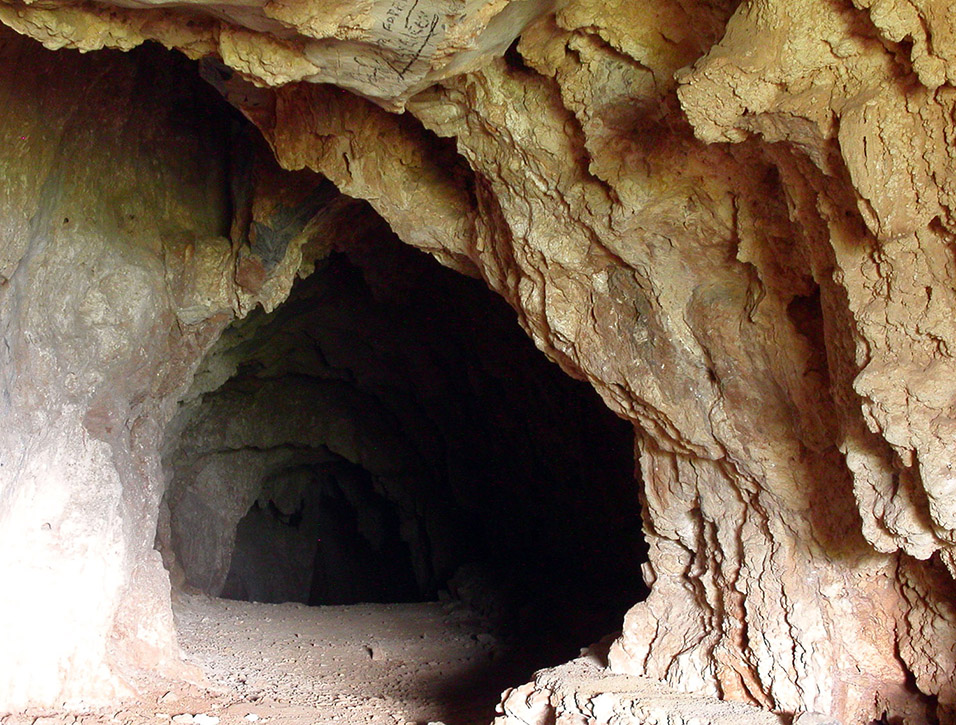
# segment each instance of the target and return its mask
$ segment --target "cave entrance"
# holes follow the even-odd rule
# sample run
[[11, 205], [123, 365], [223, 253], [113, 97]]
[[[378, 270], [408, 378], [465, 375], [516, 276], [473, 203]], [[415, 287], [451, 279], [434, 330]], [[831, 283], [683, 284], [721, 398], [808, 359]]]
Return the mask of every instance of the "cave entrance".
[[611, 413], [588, 384], [569, 378], [539, 352], [516, 323], [513, 310], [483, 284], [442, 267], [430, 257], [400, 242], [366, 204], [356, 202], [352, 213], [374, 218], [363, 235], [321, 261], [313, 274], [297, 282], [289, 299], [269, 315], [259, 309], [227, 329], [206, 357], [167, 435], [164, 460], [169, 480], [159, 541], [176, 583], [216, 596], [254, 601], [320, 604], [427, 601], [446, 596], [465, 602], [500, 627], [540, 632], [563, 656], [619, 627], [626, 608], [641, 598], [639, 567], [643, 557], [630, 425]]
[[[521, 658], [488, 695], [495, 702], [503, 685], [522, 682], [534, 669], [567, 661], [583, 647], [620, 628], [625, 610], [646, 595], [639, 572], [644, 555], [630, 424], [613, 415], [587, 383], [571, 379], [539, 352], [516, 322], [514, 311], [480, 281], [460, 275], [401, 242], [367, 204], [343, 196], [313, 175], [316, 192], [297, 195], [304, 208], [278, 207], [282, 229], [334, 207], [323, 231], [335, 241], [316, 258], [314, 272], [297, 281], [288, 299], [271, 313], [258, 309], [228, 327], [206, 355], [167, 432], [162, 458], [168, 484], [162, 504], [157, 541], [176, 591], [251, 602], [314, 605], [358, 605], [440, 601], [447, 611], [467, 611], [481, 621], [471, 636], [487, 636]], [[259, 229], [260, 256], [282, 258], [280, 235]]]

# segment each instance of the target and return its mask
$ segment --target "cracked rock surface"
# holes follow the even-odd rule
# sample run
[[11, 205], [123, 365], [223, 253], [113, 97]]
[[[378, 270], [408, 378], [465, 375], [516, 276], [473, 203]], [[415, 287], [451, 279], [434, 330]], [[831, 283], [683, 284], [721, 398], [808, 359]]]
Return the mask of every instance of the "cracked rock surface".
[[[285, 174], [315, 172], [348, 196], [367, 201], [403, 241], [484, 282], [510, 304], [533, 342], [571, 376], [590, 382], [610, 409], [635, 425], [650, 596], [630, 610], [609, 655], [611, 670], [806, 720], [952, 722], [956, 716], [956, 369], [956, 278], [953, 158], [956, 45], [951, 8], [943, 1], [797, 0], [511, 3], [303, 3], [159, 5], [3, 1], [0, 22], [53, 48], [131, 48], [150, 38], [202, 61], [202, 74], [260, 131], [282, 173], [219, 122], [182, 120], [189, 87], [154, 55], [51, 56], [6, 32], [0, 45], [4, 187], [0, 195], [0, 406], [5, 424], [0, 435], [0, 577], [35, 582], [28, 592], [0, 590], [6, 648], [0, 707], [121, 692], [119, 660], [175, 664], [165, 576], [152, 545], [164, 483], [159, 454], [163, 432], [203, 355], [232, 318], [285, 300], [295, 274], [311, 270], [328, 252], [324, 240], [342, 203]], [[50, 632], [50, 646], [34, 651], [24, 631]]]

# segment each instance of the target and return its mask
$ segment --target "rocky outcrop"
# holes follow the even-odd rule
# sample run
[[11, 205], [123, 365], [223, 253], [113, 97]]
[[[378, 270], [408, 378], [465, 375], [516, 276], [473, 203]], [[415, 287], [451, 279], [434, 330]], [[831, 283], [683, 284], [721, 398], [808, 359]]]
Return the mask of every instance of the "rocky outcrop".
[[[535, 674], [534, 681], [506, 691], [498, 709], [499, 715], [494, 721], [494, 725], [536, 725], [549, 722], [594, 722], [622, 725], [633, 723], [652, 725], [666, 725], [670, 723], [705, 723], [709, 725], [781, 725], [782, 717], [753, 706], [692, 695], [670, 689], [657, 680], [615, 674], [608, 671], [603, 658], [587, 653], [565, 665], [542, 670]], [[803, 718], [797, 725], [824, 725], [825, 719]]]
[[[802, 245], [804, 223], [788, 204], [788, 187], [777, 159], [752, 142], [737, 148], [704, 146], [682, 122], [674, 91], [673, 66], [650, 70], [624, 58], [589, 30], [577, 30], [570, 9], [526, 32], [519, 48], [528, 66], [505, 60], [416, 97], [408, 108], [436, 133], [453, 137], [474, 172], [475, 200], [464, 211], [476, 221], [463, 249], [488, 282], [521, 310], [524, 324], [539, 345], [574, 374], [586, 374], [613, 408], [639, 423], [652, 596], [632, 611], [610, 661], [618, 671], [654, 676], [682, 688], [750, 702], [777, 710], [825, 712], [855, 721], [889, 712], [924, 718], [920, 697], [906, 686], [908, 666], [894, 652], [915, 628], [905, 621], [919, 595], [907, 595], [898, 584], [899, 559], [878, 554], [866, 540], [843, 442], [847, 426], [832, 411], [849, 409], [840, 384], [842, 339], [811, 263], [811, 251]], [[281, 163], [319, 169], [353, 194], [381, 200], [390, 196], [391, 180], [361, 172], [369, 154], [361, 139], [395, 126], [390, 118], [352, 98], [338, 103], [330, 90], [298, 87], [279, 90], [275, 123], [265, 126]], [[381, 211], [398, 229], [413, 222], [402, 209], [378, 200]], [[429, 142], [409, 132], [403, 146], [426, 158]], [[938, 618], [946, 588], [920, 609]], [[441, 210], [452, 197], [436, 192], [431, 210]], [[397, 142], [384, 153], [387, 159], [410, 153]], [[873, 627], [890, 611], [902, 617], [890, 626]], [[460, 205], [441, 228], [462, 219]], [[932, 664], [936, 679], [952, 666]]]
[[[383, 38], [378, 6], [354, 13], [333, 5], [305, 20], [288, 6], [218, 11], [191, 19], [170, 9], [4, 4], [0, 20], [51, 45], [128, 47], [149, 38], [207, 57], [206, 76], [261, 129], [280, 165], [322, 173], [345, 194], [367, 199], [403, 240], [481, 278], [516, 309], [533, 341], [570, 374], [590, 381], [615, 412], [635, 422], [651, 588], [650, 598], [632, 609], [609, 658], [615, 671], [665, 680], [671, 686], [786, 713], [816, 713], [853, 723], [884, 716], [911, 722], [954, 719], [952, 24], [942, 2], [598, 3], [572, 0], [528, 23], [539, 7], [517, 3], [483, 5], [476, 15], [443, 14], [445, 46], [424, 46], [430, 59], [396, 85], [385, 70], [358, 83], [348, 69], [339, 74], [306, 54], [307, 37], [369, 57], [406, 58]], [[120, 430], [159, 431], [162, 415], [134, 427], [132, 407], [150, 387], [110, 392], [110, 404], [82, 393], [75, 406], [23, 394], [7, 404], [23, 433], [3, 431], [18, 481], [4, 486], [6, 531], [43, 540], [31, 514], [18, 513], [45, 469], [59, 480], [87, 480], [128, 464], [111, 462], [100, 440]], [[215, 310], [279, 301], [317, 239], [308, 220], [297, 222], [283, 253], [252, 251], [260, 234], [238, 213], [232, 242], [182, 244], [182, 269], [196, 295], [178, 303], [132, 294], [145, 308], [176, 310], [193, 336], [172, 346], [196, 351], [217, 329]], [[23, 317], [51, 283], [29, 275], [44, 258], [22, 208], [53, 209], [35, 180], [12, 188], [1, 289], [7, 356], [5, 390], [25, 388], [15, 365], [31, 364], [31, 391], [46, 390], [61, 371], [53, 320]], [[141, 360], [138, 347], [112, 337], [133, 328], [110, 318], [85, 322], [97, 349], [125, 350], [75, 368], [126, 380], [138, 379], [114, 360]], [[137, 537], [117, 530], [100, 563], [115, 601], [139, 560], [116, 554]], [[272, 219], [282, 193], [273, 182], [262, 181], [248, 218]], [[16, 179], [48, 178], [33, 169], [65, 163], [3, 130], [38, 158]], [[69, 462], [84, 461], [77, 479], [66, 478], [67, 460], [45, 451], [37, 441], [71, 441]], [[104, 612], [95, 611], [88, 662], [101, 662]], [[233, 302], [227, 260], [250, 258]], [[159, 485], [128, 532], [148, 530]], [[217, 238], [206, 221], [187, 226], [193, 239]], [[155, 455], [135, 471], [156, 481]], [[159, 434], [121, 450], [151, 451]], [[32, 666], [39, 674], [74, 648]], [[18, 695], [49, 700], [54, 687]], [[307, 81], [333, 81], [366, 97]], [[519, 44], [489, 60], [520, 30]]]

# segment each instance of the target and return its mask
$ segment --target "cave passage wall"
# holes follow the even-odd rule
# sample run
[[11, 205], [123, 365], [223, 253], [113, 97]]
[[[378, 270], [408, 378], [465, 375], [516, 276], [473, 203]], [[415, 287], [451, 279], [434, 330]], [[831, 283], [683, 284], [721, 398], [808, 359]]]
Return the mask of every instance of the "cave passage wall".
[[[158, 3], [142, 8], [3, 0], [0, 20], [52, 48], [132, 47], [151, 38], [205, 61], [204, 75], [260, 129], [283, 168], [318, 171], [351, 197], [367, 199], [403, 240], [484, 281], [511, 304], [532, 340], [571, 375], [590, 381], [611, 409], [637, 424], [650, 597], [630, 611], [611, 654], [612, 669], [786, 713], [815, 712], [850, 723], [885, 716], [915, 723], [955, 718], [954, 455], [956, 337], [952, 146], [956, 34], [947, 4], [834, 0], [626, 3], [571, 0], [558, 6], [500, 2], [377, 4], [352, 11], [342, 4], [192, 5], [190, 15]], [[3, 189], [2, 305], [4, 418], [1, 502], [2, 536], [32, 545], [30, 561], [2, 546], [4, 574], [39, 577], [34, 596], [3, 594], [3, 606], [39, 631], [58, 621], [64, 636], [42, 652], [11, 628], [0, 703], [51, 702], [72, 693], [104, 691], [107, 633], [124, 621], [120, 601], [143, 606], [158, 643], [168, 609], [157, 586], [130, 582], [161, 577], [149, 539], [159, 497], [158, 440], [172, 401], [226, 318], [283, 300], [296, 271], [321, 255], [313, 243], [323, 219], [280, 226], [275, 211], [304, 202], [279, 176], [259, 173], [254, 184], [231, 183], [230, 229], [222, 231], [224, 202], [208, 198], [218, 163], [198, 141], [125, 144], [104, 137], [117, 126], [135, 140], [166, 118], [175, 140], [184, 128], [122, 84], [97, 105], [82, 103], [80, 87], [105, 74], [129, 77], [103, 60], [59, 61], [5, 38], [3, 158], [16, 181]], [[163, 251], [138, 259], [141, 241], [95, 256], [129, 234], [121, 202], [110, 204], [67, 237], [55, 180], [115, 170], [114, 177], [136, 176], [143, 209], [135, 233]], [[548, 718], [549, 699], [520, 692], [504, 704], [506, 723]], [[53, 594], [86, 565], [104, 584], [67, 610]], [[91, 259], [125, 264], [147, 295], [99, 283]], [[75, 300], [112, 300], [71, 306], [61, 327], [45, 305], [55, 289]], [[45, 68], [56, 84], [17, 85], [17, 68]], [[335, 47], [356, 64], [346, 78], [333, 75]], [[123, 381], [119, 393], [95, 396], [100, 378]], [[82, 318], [89, 306], [131, 314]], [[81, 525], [58, 535], [56, 513]], [[81, 330], [82, 352], [68, 353], [71, 332]], [[64, 562], [63, 577], [44, 573], [47, 562]], [[232, 179], [244, 168], [241, 156], [228, 162]], [[65, 133], [62, 119], [74, 119], [83, 132]], [[308, 80], [338, 82], [363, 96]]]
[[128, 693], [120, 671], [125, 661], [136, 660], [170, 673], [183, 673], [172, 631], [168, 580], [152, 544], [163, 482], [158, 455], [168, 400], [180, 394], [196, 355], [226, 321], [182, 327], [176, 313], [191, 304], [178, 287], [184, 256], [218, 243], [229, 228], [228, 160], [232, 117], [174, 57], [136, 63], [119, 52], [67, 61], [6, 32], [0, 39], [0, 126], [3, 184], [0, 193], [0, 370], [0, 451], [0, 638], [3, 642], [0, 709], [36, 702], [58, 703]]

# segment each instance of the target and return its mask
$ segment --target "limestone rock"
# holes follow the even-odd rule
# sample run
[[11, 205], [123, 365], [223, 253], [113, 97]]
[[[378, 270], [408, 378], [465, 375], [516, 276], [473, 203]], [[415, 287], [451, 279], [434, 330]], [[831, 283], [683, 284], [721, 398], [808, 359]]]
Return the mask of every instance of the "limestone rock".
[[[211, 6], [189, 21], [178, 7], [3, 3], [0, 21], [52, 47], [130, 49], [150, 37], [199, 58], [223, 95], [258, 125], [280, 166], [319, 172], [347, 195], [368, 200], [403, 240], [484, 281], [513, 305], [525, 330], [568, 374], [589, 381], [614, 411], [636, 424], [651, 596], [631, 610], [610, 656], [612, 671], [662, 680], [673, 688], [784, 713], [862, 723], [884, 717], [915, 723], [954, 718], [956, 550], [954, 204], [952, 13], [943, 1], [818, 0], [640, 4], [571, 0], [550, 13], [545, 3], [476, 2], [453, 4], [275, 2]], [[216, 140], [184, 129], [136, 91], [129, 69], [114, 58], [62, 67], [25, 45], [5, 41], [5, 187], [0, 192], [0, 297], [3, 430], [0, 449], [17, 466], [2, 490], [3, 534], [65, 564], [61, 578], [36, 573], [29, 561], [5, 554], [6, 576], [38, 576], [48, 596], [83, 569], [107, 600], [80, 597], [52, 649], [29, 653], [19, 630], [4, 640], [25, 677], [0, 682], [0, 702], [47, 701], [104, 685], [104, 639], [122, 592], [149, 549], [161, 485], [157, 451], [172, 401], [186, 388], [192, 366], [233, 314], [282, 301], [295, 276], [325, 254], [317, 231], [332, 221], [311, 215], [310, 196], [261, 184], [230, 219], [221, 166], [195, 163]], [[508, 697], [514, 723], [554, 715], [553, 687], [534, 684]], [[121, 125], [133, 149], [161, 147], [159, 159], [105, 152], [103, 127]], [[6, 606], [39, 623], [61, 614], [7, 596]], [[99, 195], [93, 170], [147, 192]], [[13, 78], [14, 60], [40, 69], [30, 95]], [[78, 304], [55, 314], [38, 302], [57, 287]], [[111, 78], [109, 92], [95, 83], [82, 104], [79, 90], [94, 73]], [[204, 385], [231, 374], [226, 363], [197, 382]], [[153, 232], [140, 237], [130, 231], [130, 214]], [[76, 512], [99, 511], [100, 529]]]
[[183, 50], [193, 57], [214, 56], [227, 68], [260, 85], [278, 86], [297, 81], [337, 84], [393, 110], [401, 109], [408, 98], [440, 78], [467, 71], [504, 52], [525, 26], [552, 6], [552, 0], [368, 0], [358, 3], [336, 1], [317, 3], [300, 0], [262, 0], [232, 3], [195, 2], [189, 14], [175, 12], [179, 4], [168, 0], [133, 0], [61, 6], [14, 0], [0, 4], [0, 22], [41, 41], [46, 47], [91, 50], [107, 47], [130, 49], [150, 39]]
[[754, 707], [674, 691], [653, 680], [610, 674], [592, 661], [582, 657], [565, 665], [537, 672], [533, 682], [505, 692], [494, 725], [539, 725], [550, 722], [591, 723], [598, 725], [623, 725], [627, 723], [643, 725], [779, 725], [785, 720]]
[[[63, 67], [47, 52], [5, 32], [0, 39], [2, 106], [0, 128], [4, 188], [0, 212], [7, 230], [0, 244], [7, 282], [0, 287], [0, 388], [0, 450], [0, 576], [11, 584], [0, 588], [0, 637], [4, 642], [0, 666], [0, 701], [5, 709], [36, 702], [77, 703], [129, 691], [121, 678], [123, 652], [106, 652], [109, 641], [135, 646], [142, 663], [184, 675], [171, 626], [166, 578], [152, 549], [162, 478], [157, 450], [168, 397], [185, 382], [191, 364], [186, 349], [201, 347], [216, 330], [216, 322], [202, 321], [185, 330], [174, 326], [173, 302], [165, 285], [163, 238], [203, 241], [216, 237], [227, 215], [223, 168], [206, 157], [223, 157], [220, 141], [209, 127], [183, 128], [171, 113], [170, 103], [193, 103], [196, 84], [173, 82], [176, 69], [136, 65], [117, 52], [80, 60]], [[31, 93], [24, 92], [24, 67], [32, 73]], [[144, 84], [157, 92], [141, 98]]]

